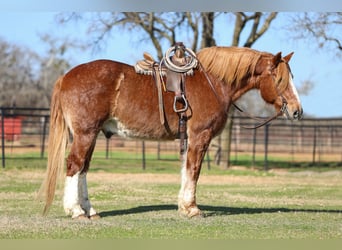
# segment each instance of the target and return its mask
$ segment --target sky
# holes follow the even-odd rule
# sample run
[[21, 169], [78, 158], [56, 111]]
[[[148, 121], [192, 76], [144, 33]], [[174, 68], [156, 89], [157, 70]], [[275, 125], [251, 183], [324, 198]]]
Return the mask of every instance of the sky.
[[[307, 41], [289, 39], [286, 35], [286, 33], [281, 30], [284, 24], [284, 18], [277, 17], [276, 22], [271, 25], [271, 29], [264, 34], [253, 46], [254, 49], [270, 52], [275, 54], [280, 51], [285, 55], [293, 51], [295, 52], [290, 62], [291, 67], [295, 83], [298, 87], [304, 80], [309, 80], [314, 83], [314, 87], [311, 91], [308, 96], [300, 96], [305, 114], [316, 117], [325, 118], [342, 117], [342, 92], [340, 80], [342, 75], [342, 59], [334, 56], [333, 54], [323, 50], [318, 50], [316, 45]], [[60, 38], [67, 37], [74, 37], [80, 39], [84, 39], [86, 35], [85, 28], [80, 24], [73, 24], [65, 26], [61, 26], [56, 23], [55, 18], [56, 12], [32, 12], [2, 11], [0, 14], [0, 37], [6, 41], [27, 47], [39, 53], [45, 53], [46, 47], [39, 38], [39, 34], [49, 33]], [[146, 51], [156, 55], [152, 45], [146, 44], [135, 44], [135, 34], [128, 31], [121, 31], [113, 34], [107, 44], [107, 48], [97, 53], [89, 51], [79, 52], [70, 56], [71, 65], [75, 65], [100, 58], [105, 58], [133, 64], [142, 57], [143, 52]], [[224, 33], [226, 22], [222, 22], [215, 27], [216, 31], [215, 36], [217, 45], [227, 46], [231, 41], [231, 35]]]

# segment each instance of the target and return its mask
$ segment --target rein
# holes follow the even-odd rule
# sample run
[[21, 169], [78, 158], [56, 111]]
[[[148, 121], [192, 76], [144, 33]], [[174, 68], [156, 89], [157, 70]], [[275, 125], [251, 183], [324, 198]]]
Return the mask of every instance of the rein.
[[290, 116], [288, 112], [287, 106], [287, 102], [284, 97], [280, 94], [277, 88], [276, 89], [277, 93], [282, 99], [282, 106], [278, 113], [266, 119], [261, 119], [250, 114], [244, 111], [234, 103], [233, 104], [233, 105], [239, 112], [244, 113], [245, 113], [247, 117], [252, 118], [250, 119], [261, 121], [258, 125], [254, 126], [242, 126], [243, 128], [248, 129], [256, 129], [261, 127], [269, 123], [275, 119], [279, 116], [285, 114], [288, 119], [291, 120]]
[[266, 119], [261, 119], [250, 114], [244, 111], [234, 103], [233, 104], [233, 105], [239, 112], [247, 114], [246, 115], [246, 117], [248, 117], [254, 120], [260, 121], [260, 123], [258, 125], [254, 126], [242, 126], [243, 128], [248, 129], [256, 129], [261, 127], [269, 123], [275, 119], [279, 116], [285, 113], [288, 118], [289, 116], [287, 109], [287, 104], [283, 99], [283, 103], [281, 108], [278, 113]]

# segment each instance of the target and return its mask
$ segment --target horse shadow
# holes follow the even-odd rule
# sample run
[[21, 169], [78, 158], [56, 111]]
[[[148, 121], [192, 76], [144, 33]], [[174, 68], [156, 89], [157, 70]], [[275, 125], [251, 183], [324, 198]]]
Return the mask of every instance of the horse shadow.
[[[259, 208], [237, 207], [214, 206], [204, 205], [197, 206], [203, 211], [204, 217], [219, 216], [233, 215], [246, 214], [251, 214], [274, 213], [289, 213], [296, 212], [319, 213], [342, 213], [342, 210], [326, 209], [313, 209], [289, 208], [281, 207]], [[98, 214], [102, 217], [109, 217], [123, 215], [144, 213], [154, 211], [159, 211], [176, 210], [178, 209], [177, 205], [171, 204], [166, 204], [164, 205], [155, 205], [139, 206], [127, 209], [106, 211], [101, 212]]]

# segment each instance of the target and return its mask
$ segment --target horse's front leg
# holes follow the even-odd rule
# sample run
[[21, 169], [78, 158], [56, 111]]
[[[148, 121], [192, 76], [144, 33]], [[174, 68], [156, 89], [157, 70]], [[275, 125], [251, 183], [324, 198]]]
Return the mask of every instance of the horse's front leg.
[[180, 214], [189, 217], [202, 216], [202, 212], [198, 207], [196, 203], [196, 192], [197, 182], [200, 174], [202, 162], [210, 142], [211, 138], [211, 132], [208, 130], [206, 130], [201, 133], [197, 135], [189, 135], [189, 141], [188, 148], [185, 159], [184, 159], [181, 172], [181, 187], [178, 198], [178, 210]]

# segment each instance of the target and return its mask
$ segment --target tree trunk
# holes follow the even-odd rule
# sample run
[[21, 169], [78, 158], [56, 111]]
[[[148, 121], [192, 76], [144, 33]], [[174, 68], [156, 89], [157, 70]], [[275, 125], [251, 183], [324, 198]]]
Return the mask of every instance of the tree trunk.
[[202, 14], [201, 12], [202, 26], [202, 31], [201, 48], [215, 46], [216, 44], [214, 37], [213, 38], [214, 32], [214, 12], [203, 12]]

